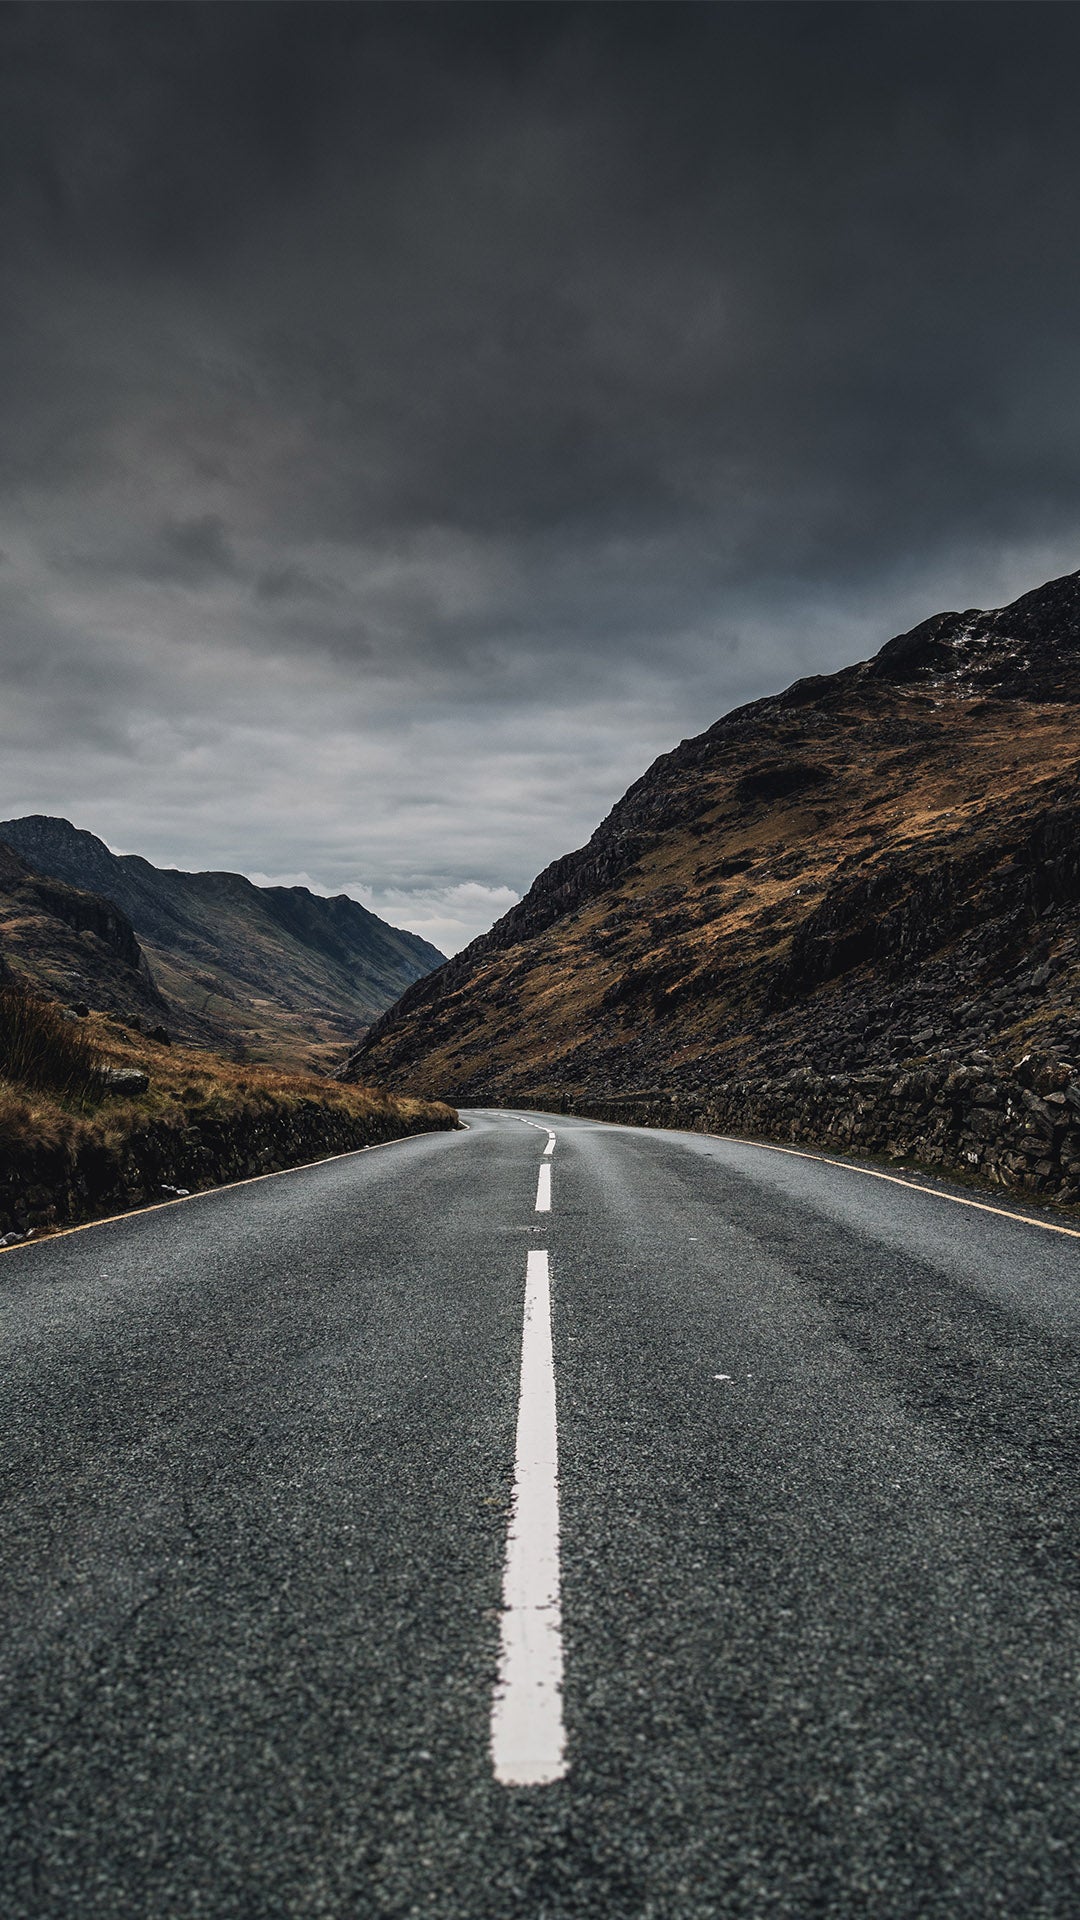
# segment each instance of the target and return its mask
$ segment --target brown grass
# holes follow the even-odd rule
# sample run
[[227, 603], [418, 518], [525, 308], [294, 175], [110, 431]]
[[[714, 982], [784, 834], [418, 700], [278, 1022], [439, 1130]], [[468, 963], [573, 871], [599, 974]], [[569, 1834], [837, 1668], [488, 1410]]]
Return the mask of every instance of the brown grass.
[[[438, 1114], [431, 1103], [331, 1081], [312, 1074], [237, 1063], [198, 1049], [156, 1043], [104, 1014], [93, 1014], [76, 1026], [49, 1003], [16, 989], [12, 1007], [0, 1032], [0, 1153], [67, 1146], [85, 1138], [113, 1148], [124, 1146], [152, 1125], [182, 1126], [247, 1114], [283, 1115], [313, 1106], [357, 1121], [388, 1114], [407, 1120]], [[149, 1091], [133, 1098], [115, 1098], [105, 1091], [100, 1070], [109, 1066], [140, 1067], [150, 1075]], [[0, 996], [0, 1022], [5, 1018], [6, 993]]]
[[72, 1145], [79, 1136], [91, 1132], [86, 1122], [66, 1111], [54, 1100], [46, 1096], [37, 1097], [0, 1079], [0, 1156], [13, 1157], [28, 1146], [49, 1149]]
[[67, 1020], [57, 1006], [15, 981], [0, 988], [0, 1078], [20, 1088], [50, 1091], [66, 1102], [82, 1103], [93, 1098], [99, 1087], [101, 1059], [81, 1025]]
[[[662, 1070], [642, 1065], [640, 1042], [649, 1042], [656, 1017], [644, 998], [624, 1011], [605, 1002], [606, 991], [630, 970], [669, 967], [681, 997], [670, 1013], [660, 1007], [663, 1040], [656, 1043], [657, 1062], [705, 1060], [719, 1073], [728, 1054], [741, 1058], [751, 1034], [768, 1033], [761, 986], [776, 976], [794, 934], [834, 882], [884, 869], [917, 876], [979, 841], [1006, 844], [1016, 825], [1080, 767], [1076, 706], [928, 697], [891, 688], [837, 713], [777, 715], [765, 733], [720, 743], [712, 760], [659, 782], [669, 803], [685, 789], [688, 824], [663, 829], [628, 871], [542, 932], [486, 954], [450, 1000], [423, 1004], [386, 1033], [363, 1066], [387, 1083], [457, 1093], [482, 1086], [489, 1093], [545, 1084], [552, 1065], [573, 1060], [565, 1085], [621, 1084], [622, 1058], [632, 1058], [631, 1075]], [[737, 778], [758, 761], [791, 750], [830, 774], [810, 805], [801, 797], [747, 810], [736, 794]], [[747, 869], [724, 875], [728, 860], [751, 855]]]

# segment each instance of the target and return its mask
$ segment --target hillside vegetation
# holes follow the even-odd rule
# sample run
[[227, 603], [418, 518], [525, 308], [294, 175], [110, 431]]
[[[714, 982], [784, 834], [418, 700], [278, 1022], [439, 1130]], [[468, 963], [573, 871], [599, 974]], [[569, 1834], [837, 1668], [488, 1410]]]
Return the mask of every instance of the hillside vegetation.
[[192, 1191], [416, 1132], [454, 1127], [457, 1116], [445, 1105], [326, 1081], [320, 1077], [228, 1062], [204, 1050], [156, 1043], [103, 1013], [75, 1021], [8, 975], [0, 984], [0, 1234], [14, 1238]]

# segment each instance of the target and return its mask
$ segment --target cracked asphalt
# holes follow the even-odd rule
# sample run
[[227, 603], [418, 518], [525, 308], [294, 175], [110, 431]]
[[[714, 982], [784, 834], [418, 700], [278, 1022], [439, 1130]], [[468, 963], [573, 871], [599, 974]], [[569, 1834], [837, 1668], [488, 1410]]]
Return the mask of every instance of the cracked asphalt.
[[[1077, 1864], [1077, 1443], [1080, 1240], [860, 1173], [742, 1143], [554, 1118], [553, 1211], [533, 1212], [543, 1135], [506, 1113], [470, 1113], [468, 1133], [426, 1136], [0, 1254], [3, 1649], [0, 1671], [0, 1911], [6, 1920], [284, 1920], [284, 1916], [460, 1920], [856, 1920], [1075, 1920], [1080, 1904]], [[493, 1780], [488, 1741], [514, 1443], [526, 1253], [550, 1249], [559, 1430], [567, 1778], [545, 1787], [506, 1789]]]

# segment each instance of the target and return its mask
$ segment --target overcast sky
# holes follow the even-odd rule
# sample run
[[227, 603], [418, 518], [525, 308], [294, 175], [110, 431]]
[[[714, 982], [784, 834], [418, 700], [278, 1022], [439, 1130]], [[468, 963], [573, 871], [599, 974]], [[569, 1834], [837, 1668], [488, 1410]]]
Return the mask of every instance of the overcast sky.
[[219, 866], [346, 891], [450, 950], [493, 921], [549, 859], [578, 844], [653, 757], [738, 703], [854, 659], [939, 608], [997, 604], [1080, 561], [1080, 12], [1074, 5], [343, 5], [91, 4], [0, 8], [0, 648], [3, 664], [1, 813], [56, 812], [164, 865]]

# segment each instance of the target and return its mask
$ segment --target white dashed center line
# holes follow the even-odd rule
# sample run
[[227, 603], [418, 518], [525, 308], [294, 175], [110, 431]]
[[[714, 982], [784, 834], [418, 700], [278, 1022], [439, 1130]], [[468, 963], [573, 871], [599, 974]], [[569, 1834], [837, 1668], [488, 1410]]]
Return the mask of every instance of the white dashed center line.
[[549, 1162], [545, 1162], [539, 1167], [537, 1190], [535, 1205], [535, 1212], [549, 1212], [551, 1208], [551, 1166]]
[[500, 1663], [491, 1716], [491, 1750], [495, 1778], [504, 1786], [538, 1786], [558, 1781], [568, 1771], [562, 1711], [563, 1652], [561, 1631], [557, 1435], [548, 1253], [541, 1250], [528, 1253], [516, 1445], [515, 1482], [504, 1572]]

